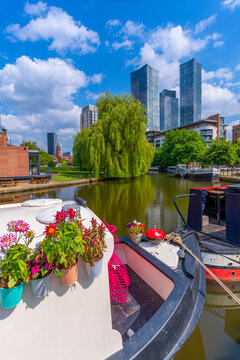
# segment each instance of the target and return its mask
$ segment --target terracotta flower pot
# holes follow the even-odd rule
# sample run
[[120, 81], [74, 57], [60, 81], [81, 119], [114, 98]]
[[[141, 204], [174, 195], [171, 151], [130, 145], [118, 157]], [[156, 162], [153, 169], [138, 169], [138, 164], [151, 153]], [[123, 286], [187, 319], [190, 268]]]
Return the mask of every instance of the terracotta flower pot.
[[74, 266], [68, 269], [60, 269], [63, 275], [61, 279], [62, 283], [64, 286], [68, 286], [72, 285], [77, 281], [78, 277], [78, 264], [77, 262]]
[[134, 235], [130, 233], [129, 232], [131, 240], [135, 243], [138, 244], [141, 242], [142, 236], [143, 234], [142, 233], [137, 235]]

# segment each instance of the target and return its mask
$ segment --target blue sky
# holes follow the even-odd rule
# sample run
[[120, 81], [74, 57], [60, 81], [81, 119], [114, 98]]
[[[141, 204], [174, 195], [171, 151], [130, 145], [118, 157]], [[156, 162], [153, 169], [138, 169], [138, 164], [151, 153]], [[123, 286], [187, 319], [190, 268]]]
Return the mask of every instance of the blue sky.
[[183, 0], [162, 1], [148, 0], [98, 0], [72, 1], [56, 0], [33, 2], [15, 0], [1, 1], [0, 10], [0, 108], [3, 123], [11, 136], [12, 142], [17, 145], [23, 140], [33, 140], [46, 150], [47, 131], [56, 132], [63, 151], [71, 151], [73, 142], [72, 137], [79, 130], [81, 107], [89, 103], [95, 103], [100, 92], [110, 90], [114, 93], [130, 92], [130, 72], [147, 63], [160, 71], [159, 91], [165, 88], [179, 90], [179, 64], [194, 57], [203, 66], [202, 107], [202, 118], [219, 112], [226, 117], [226, 122], [232, 124], [240, 121], [240, 48], [239, 44], [240, 22], [240, 0], [205, 0], [201, 1]]

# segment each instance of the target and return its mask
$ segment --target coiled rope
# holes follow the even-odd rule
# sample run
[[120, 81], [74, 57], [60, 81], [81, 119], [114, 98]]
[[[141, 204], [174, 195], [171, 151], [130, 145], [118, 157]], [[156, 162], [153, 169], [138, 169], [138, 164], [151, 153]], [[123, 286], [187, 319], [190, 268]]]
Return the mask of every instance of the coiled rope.
[[166, 241], [170, 241], [170, 240], [178, 244], [185, 250], [202, 266], [214, 279], [235, 301], [239, 306], [240, 304], [240, 300], [224, 283], [207, 267], [191, 250], [184, 244], [180, 235], [180, 234], [173, 232], [166, 236]]

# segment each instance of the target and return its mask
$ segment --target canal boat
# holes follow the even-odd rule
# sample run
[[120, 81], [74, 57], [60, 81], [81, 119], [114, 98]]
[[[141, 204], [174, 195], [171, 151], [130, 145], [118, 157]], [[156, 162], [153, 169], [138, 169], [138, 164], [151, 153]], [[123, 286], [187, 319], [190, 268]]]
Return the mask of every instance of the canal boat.
[[215, 181], [219, 181], [220, 179], [220, 170], [219, 170], [215, 168], [188, 168], [185, 176], [191, 180], [197, 180], [202, 181], [200, 180]]
[[[190, 191], [187, 226], [197, 231], [202, 254], [203, 262], [208, 266], [211, 271], [223, 281], [240, 281], [240, 185], [230, 185], [228, 186], [197, 188], [192, 188]], [[213, 280], [209, 274], [205, 274], [208, 280]]]
[[[49, 295], [44, 298], [33, 297], [29, 284], [25, 284], [22, 300], [15, 308], [9, 309], [0, 308], [0, 324], [1, 340], [0, 353], [2, 358], [23, 360], [33, 359], [39, 360], [46, 357], [46, 351], [50, 359], [105, 359], [117, 360], [138, 359], [172, 359], [191, 334], [196, 326], [203, 308], [205, 297], [205, 272], [190, 255], [170, 250], [167, 259], [162, 259], [161, 254], [153, 256], [152, 250], [137, 245], [125, 237], [120, 238], [119, 246], [114, 249], [114, 238], [106, 228], [106, 247], [101, 275], [95, 281], [89, 278], [84, 268], [82, 259], [78, 260], [78, 281], [71, 287], [64, 287], [55, 275], [51, 274], [51, 289]], [[43, 233], [46, 225], [55, 221], [54, 215], [65, 206], [79, 209], [84, 227], [89, 227], [92, 217], [100, 224], [101, 220], [88, 208], [86, 202], [77, 197], [76, 201], [62, 201], [58, 199], [42, 199], [32, 200], [19, 204], [0, 205], [0, 235], [4, 234], [9, 221], [19, 219], [26, 221], [38, 236], [31, 245], [35, 247], [44, 237]], [[130, 281], [127, 300], [122, 304], [110, 302], [108, 270], [108, 263], [114, 251], [127, 269]], [[182, 234], [183, 242], [200, 258], [200, 250], [194, 231]], [[174, 247], [174, 244], [164, 244], [165, 248]]]

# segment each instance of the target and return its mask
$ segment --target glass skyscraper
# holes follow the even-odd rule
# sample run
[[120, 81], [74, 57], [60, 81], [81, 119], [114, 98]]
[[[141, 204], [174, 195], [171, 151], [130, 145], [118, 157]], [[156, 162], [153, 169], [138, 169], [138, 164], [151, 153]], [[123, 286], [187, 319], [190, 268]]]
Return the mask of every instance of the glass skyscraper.
[[148, 122], [147, 126], [148, 130], [152, 131], [156, 131], [160, 130], [159, 104], [159, 73], [157, 70], [146, 64], [141, 68], [131, 73], [131, 94], [137, 99], [146, 107], [147, 113]]
[[164, 89], [160, 94], [160, 130], [164, 130], [162, 131], [169, 130], [175, 128], [179, 126], [178, 119], [179, 110], [178, 109], [179, 105], [179, 101], [176, 97], [176, 91], [173, 91]]
[[47, 137], [48, 153], [50, 155], [56, 155], [57, 151], [57, 135], [54, 133], [47, 133]]
[[197, 121], [201, 120], [201, 116], [202, 92], [202, 66], [194, 59], [180, 65], [180, 126], [187, 125]]

